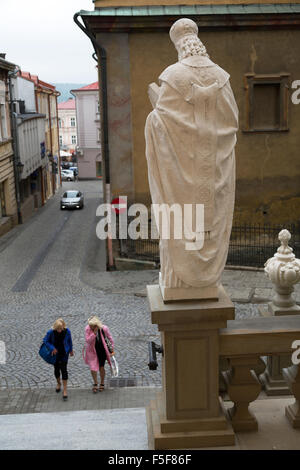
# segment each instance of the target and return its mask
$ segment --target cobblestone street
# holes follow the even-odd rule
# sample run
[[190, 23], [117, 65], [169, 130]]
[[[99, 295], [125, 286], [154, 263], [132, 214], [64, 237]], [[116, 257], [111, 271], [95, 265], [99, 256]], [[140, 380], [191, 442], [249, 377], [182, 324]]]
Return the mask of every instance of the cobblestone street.
[[[63, 317], [72, 333], [75, 357], [69, 359], [69, 383], [72, 387], [83, 388], [92, 386], [90, 373], [82, 358], [82, 350], [84, 343], [84, 329], [89, 316], [96, 314], [109, 326], [115, 341], [116, 357], [119, 363], [120, 380], [110, 380], [110, 373], [107, 366], [107, 386], [135, 386], [144, 387], [161, 385], [161, 370], [160, 363], [157, 371], [148, 371], [148, 341], [160, 342], [157, 326], [151, 324], [148, 304], [145, 294], [145, 285], [158, 282], [158, 271], [105, 272], [105, 260], [104, 243], [96, 238], [95, 230], [97, 221], [95, 214], [102, 197], [101, 191], [102, 185], [99, 181], [82, 181], [75, 184], [84, 192], [85, 204], [84, 210], [65, 212], [59, 209], [59, 193], [53, 198], [27, 223], [17, 227], [0, 239], [0, 340], [5, 342], [7, 363], [0, 366], [0, 389], [29, 389], [52, 388], [55, 381], [52, 368], [39, 357], [38, 351], [43, 337], [56, 318]], [[236, 306], [236, 318], [260, 316], [257, 303], [265, 304], [272, 294], [272, 286], [262, 271], [225, 270], [222, 281]], [[298, 303], [300, 294], [298, 285], [295, 293]], [[64, 183], [64, 188], [71, 187], [73, 183]]]
[[[107, 285], [105, 291], [88, 286], [80, 278], [96, 278], [100, 273], [94, 272], [96, 264], [104, 269], [103, 242], [97, 239], [95, 234], [96, 220], [96, 208], [100, 202], [102, 184], [98, 180], [75, 183], [85, 194], [85, 206], [83, 210], [66, 212], [59, 210], [59, 194], [52, 199], [27, 224], [18, 227], [6, 237], [2, 237], [0, 248], [0, 277], [1, 281], [0, 304], [0, 340], [5, 341], [7, 361], [5, 365], [1, 365], [0, 386], [6, 388], [52, 388], [54, 381], [52, 367], [42, 361], [37, 353], [43, 337], [55, 319], [62, 316], [71, 330], [74, 344], [75, 356], [69, 360], [69, 385], [76, 387], [83, 387], [92, 385], [90, 373], [82, 358], [82, 349], [84, 342], [84, 330], [87, 318], [96, 313], [110, 329], [115, 341], [116, 356], [120, 367], [120, 377], [134, 379], [130, 384], [143, 385], [159, 385], [161, 380], [159, 371], [150, 373], [147, 366], [148, 358], [147, 341], [158, 339], [156, 326], [151, 324], [145, 298], [135, 296], [130, 293], [111, 294]], [[157, 276], [156, 272], [151, 272], [149, 281]], [[73, 183], [64, 183], [65, 188]]]

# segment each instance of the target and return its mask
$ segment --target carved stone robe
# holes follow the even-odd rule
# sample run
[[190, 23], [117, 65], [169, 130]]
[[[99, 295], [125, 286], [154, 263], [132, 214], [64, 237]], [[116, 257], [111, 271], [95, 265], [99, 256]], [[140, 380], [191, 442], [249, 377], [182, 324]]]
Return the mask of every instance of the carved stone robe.
[[159, 93], [154, 109], [147, 118], [145, 130], [149, 183], [153, 204], [180, 204], [182, 208], [186, 204], [204, 204], [204, 225], [205, 237], [203, 247], [199, 250], [186, 250], [186, 238], [179, 239], [160, 240], [161, 271], [161, 283], [167, 287], [190, 287], [199, 288], [218, 284], [226, 262], [233, 215], [235, 191], [235, 159], [234, 150], [238, 125], [238, 110], [229, 81], [229, 74], [205, 56], [194, 56], [183, 60], [168, 67], [159, 77], [160, 82]]

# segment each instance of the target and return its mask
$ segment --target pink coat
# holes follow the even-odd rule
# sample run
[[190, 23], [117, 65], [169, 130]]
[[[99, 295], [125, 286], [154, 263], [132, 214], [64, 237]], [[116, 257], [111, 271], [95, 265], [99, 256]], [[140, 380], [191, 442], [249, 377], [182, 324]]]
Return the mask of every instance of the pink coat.
[[[95, 347], [96, 335], [88, 324], [85, 329], [85, 346], [83, 352], [83, 358], [85, 362], [89, 366], [92, 371], [99, 371], [99, 363]], [[102, 327], [106, 336], [111, 342], [113, 349], [114, 347], [114, 343], [108, 327], [104, 325]], [[106, 353], [106, 357], [109, 364], [111, 364], [110, 358], [110, 354], [109, 352], [103, 336], [102, 331], [101, 332], [101, 336], [104, 348]]]

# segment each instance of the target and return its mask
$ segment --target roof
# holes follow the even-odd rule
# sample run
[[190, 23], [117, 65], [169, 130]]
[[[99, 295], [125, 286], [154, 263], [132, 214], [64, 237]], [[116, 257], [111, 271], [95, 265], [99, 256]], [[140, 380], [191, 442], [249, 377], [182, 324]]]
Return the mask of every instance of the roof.
[[299, 0], [236, 0], [183, 0], [133, 0], [93, 0], [96, 8], [110, 7], [137, 6], [157, 6], [184, 5], [191, 5], [200, 4], [204, 5], [211, 4], [216, 4], [218, 5], [223, 4], [227, 5], [252, 4], [256, 4], [260, 3], [267, 4], [284, 4], [291, 3], [295, 4], [300, 3]]
[[72, 92], [84, 91], [95, 90], [99, 90], [99, 85], [98, 81], [93, 83], [78, 89], [72, 90]]
[[37, 75], [33, 75], [29, 72], [23, 71], [20, 72], [21, 77], [31, 81], [38, 87], [48, 91], [56, 92], [54, 93], [60, 95], [60, 94], [56, 89], [56, 87], [50, 84], [39, 79]]
[[80, 11], [80, 16], [153, 16], [176, 15], [212, 15], [253, 14], [261, 14], [270, 13], [274, 14], [295, 13], [300, 13], [300, 4], [293, 4], [289, 3], [285, 4], [260, 4], [230, 4], [188, 5], [149, 6], [140, 6], [108, 7], [98, 8], [93, 11]]
[[23, 121], [34, 119], [41, 118], [45, 118], [46, 116], [45, 114], [37, 113], [26, 113], [22, 114], [18, 114], [17, 117]]
[[1, 57], [0, 58], [0, 69], [4, 69], [10, 71], [11, 71], [15, 70], [16, 66], [16, 65], [10, 62]]
[[69, 98], [68, 100], [64, 102], [58, 103], [58, 108], [59, 110], [66, 109], [76, 109], [76, 103], [74, 98]]

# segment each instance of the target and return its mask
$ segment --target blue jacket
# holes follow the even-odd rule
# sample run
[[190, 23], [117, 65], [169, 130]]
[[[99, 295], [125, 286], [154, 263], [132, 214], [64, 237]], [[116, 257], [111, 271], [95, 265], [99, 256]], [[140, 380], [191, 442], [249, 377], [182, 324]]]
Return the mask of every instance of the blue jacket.
[[[67, 362], [68, 361], [68, 357], [70, 352], [73, 351], [72, 339], [70, 330], [66, 327], [66, 334], [64, 340], [64, 345], [65, 351], [66, 353], [64, 359], [63, 357], [63, 361]], [[47, 347], [52, 351], [55, 349], [54, 340], [55, 340], [54, 335], [54, 330], [50, 329], [47, 333], [43, 340]]]

